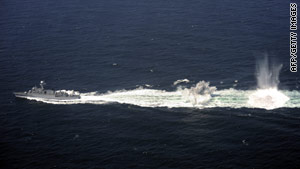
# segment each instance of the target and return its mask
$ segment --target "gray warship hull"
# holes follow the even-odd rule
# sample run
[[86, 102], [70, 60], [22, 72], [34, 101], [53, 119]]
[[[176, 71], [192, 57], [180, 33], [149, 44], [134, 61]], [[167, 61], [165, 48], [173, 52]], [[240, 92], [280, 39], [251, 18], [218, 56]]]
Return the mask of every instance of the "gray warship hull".
[[14, 95], [19, 98], [34, 98], [39, 99], [56, 100], [69, 100], [80, 99], [80, 97], [79, 92], [73, 91], [60, 90], [54, 91], [56, 90], [50, 90], [44, 89], [45, 82], [41, 80], [40, 85], [41, 86], [40, 88], [36, 87], [34, 87], [30, 90], [25, 92], [14, 92]]
[[14, 92], [15, 97], [22, 98], [35, 98], [40, 99], [55, 100], [69, 100], [80, 99], [80, 96], [70, 96], [66, 97], [62, 96], [48, 95], [35, 93], [33, 94], [21, 92]]

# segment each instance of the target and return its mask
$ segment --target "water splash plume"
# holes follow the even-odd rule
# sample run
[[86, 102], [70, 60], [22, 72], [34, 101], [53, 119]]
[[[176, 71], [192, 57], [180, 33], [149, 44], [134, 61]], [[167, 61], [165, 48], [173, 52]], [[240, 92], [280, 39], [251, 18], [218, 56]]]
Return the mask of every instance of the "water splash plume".
[[257, 72], [256, 71], [258, 89], [253, 93], [249, 96], [248, 104], [252, 105], [251, 106], [259, 108], [272, 109], [283, 107], [285, 104], [289, 99], [285, 94], [278, 90], [279, 80], [280, 71], [282, 67], [282, 64], [275, 64], [273, 61], [271, 66], [267, 55], [265, 55], [263, 59], [258, 61], [257, 64], [256, 68]]
[[277, 88], [280, 81], [279, 82], [279, 77], [280, 71], [282, 67], [282, 64], [276, 64], [273, 62], [270, 66], [269, 61], [269, 59], [267, 55], [265, 55], [263, 59], [257, 61], [256, 72], [257, 82], [258, 88], [262, 89]]
[[216, 87], [212, 86], [212, 87], [208, 85], [210, 84], [209, 82], [201, 81], [194, 86], [190, 88], [184, 88], [186, 89], [178, 88], [178, 90], [182, 92], [182, 96], [185, 98], [194, 105], [199, 105], [203, 104], [211, 99], [211, 94], [212, 94], [216, 91]]

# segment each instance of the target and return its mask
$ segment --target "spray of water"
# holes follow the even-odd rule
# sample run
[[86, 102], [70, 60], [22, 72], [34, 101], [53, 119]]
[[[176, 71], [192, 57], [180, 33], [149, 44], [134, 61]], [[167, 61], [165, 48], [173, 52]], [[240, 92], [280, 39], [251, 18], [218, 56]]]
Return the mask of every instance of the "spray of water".
[[249, 96], [248, 104], [249, 104], [254, 107], [269, 109], [280, 108], [278, 107], [282, 107], [286, 104], [285, 103], [290, 99], [280, 91], [278, 89], [279, 81], [279, 77], [280, 71], [282, 67], [282, 64], [279, 64], [271, 63], [271, 67], [267, 54], [265, 57], [257, 62], [256, 72], [257, 78], [257, 83], [258, 89], [253, 93]]
[[190, 102], [195, 106], [196, 105], [202, 105], [206, 103], [211, 99], [211, 95], [216, 91], [216, 87], [212, 86], [213, 87], [209, 86], [209, 82], [201, 81], [194, 86], [190, 88], [183, 88], [179, 87], [177, 90], [177, 91], [181, 91], [183, 98]]
[[277, 89], [279, 82], [279, 77], [280, 71], [282, 67], [282, 64], [276, 64], [273, 62], [270, 66], [268, 57], [266, 54], [265, 57], [257, 62], [256, 72], [257, 76], [257, 82], [258, 88], [263, 89], [275, 88]]

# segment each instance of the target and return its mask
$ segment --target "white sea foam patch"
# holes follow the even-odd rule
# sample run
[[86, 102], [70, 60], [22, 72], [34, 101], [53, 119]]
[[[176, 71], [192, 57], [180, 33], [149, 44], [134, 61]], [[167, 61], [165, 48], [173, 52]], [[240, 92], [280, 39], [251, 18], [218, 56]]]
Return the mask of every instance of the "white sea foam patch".
[[173, 85], [177, 85], [177, 84], [185, 82], [183, 83], [187, 83], [191, 82], [187, 79], [179, 79], [181, 80], [176, 80], [173, 84]]
[[251, 108], [256, 108], [273, 109], [283, 107], [300, 108], [300, 91], [282, 91], [275, 89], [251, 90], [240, 90], [232, 89], [218, 90], [214, 87], [210, 87], [208, 83], [203, 81], [190, 88], [184, 88], [180, 87], [174, 91], [169, 91], [153, 89], [145, 89], [141, 87], [133, 90], [122, 90], [100, 94], [97, 94], [97, 92], [83, 93], [80, 94], [81, 98], [72, 100], [56, 100], [29, 98], [28, 99], [54, 104], [104, 104], [113, 103], [130, 104], [145, 107], [159, 107], [180, 108], [184, 107], [189, 108], [200, 108], [198, 109], [207, 108], [221, 107], [240, 108], [244, 107]]
[[268, 89], [259, 89], [253, 93], [249, 96], [249, 100], [248, 102], [251, 106], [256, 107], [268, 109], [273, 109], [281, 107], [283, 107], [285, 104], [289, 99], [289, 97], [288, 97], [280, 91], [279, 91], [275, 88], [270, 88]]

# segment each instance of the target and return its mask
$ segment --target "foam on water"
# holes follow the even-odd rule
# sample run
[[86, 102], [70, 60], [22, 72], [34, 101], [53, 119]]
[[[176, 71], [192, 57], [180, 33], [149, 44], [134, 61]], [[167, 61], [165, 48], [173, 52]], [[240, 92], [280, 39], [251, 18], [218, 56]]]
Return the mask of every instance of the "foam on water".
[[173, 85], [177, 85], [177, 84], [185, 82], [183, 83], [187, 83], [191, 82], [187, 79], [178, 79], [180, 80], [176, 80], [173, 84]]
[[256, 107], [268, 109], [272, 109], [276, 108], [283, 107], [285, 104], [289, 99], [289, 97], [288, 97], [280, 91], [279, 91], [275, 88], [270, 88], [268, 89], [259, 89], [253, 93], [249, 96], [249, 100], [248, 102], [251, 106]]

